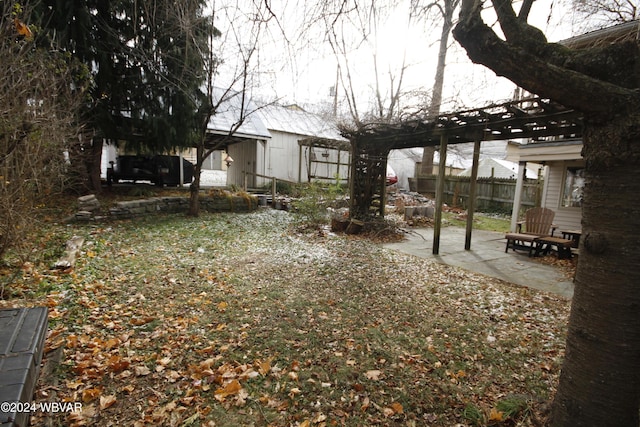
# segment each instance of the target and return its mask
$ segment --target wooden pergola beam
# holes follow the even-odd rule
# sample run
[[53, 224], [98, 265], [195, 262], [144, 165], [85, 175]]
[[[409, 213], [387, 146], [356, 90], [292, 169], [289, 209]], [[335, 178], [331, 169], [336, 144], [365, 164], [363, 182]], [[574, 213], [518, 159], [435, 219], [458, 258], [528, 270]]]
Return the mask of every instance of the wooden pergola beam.
[[[373, 177], [365, 179], [358, 177], [357, 162], [372, 156], [385, 156], [393, 149], [433, 146], [440, 146], [440, 166], [436, 190], [436, 201], [433, 254], [439, 253], [443, 201], [444, 197], [444, 176], [446, 169], [446, 149], [447, 145], [474, 142], [474, 165], [472, 171], [472, 188], [467, 223], [467, 234], [465, 242], [465, 249], [470, 250], [471, 236], [475, 206], [475, 186], [481, 141], [528, 139], [535, 140], [553, 136], [567, 138], [578, 138], [582, 136], [582, 114], [546, 99], [530, 98], [516, 101], [422, 119], [390, 124], [386, 123], [372, 123], [361, 125], [356, 129], [343, 129], [342, 134], [351, 141], [352, 154], [351, 187], [350, 207], [352, 214], [364, 215], [369, 213], [370, 207], [357, 206], [359, 202], [372, 202], [370, 194], [360, 194], [361, 190], [354, 184], [366, 182], [370, 189]], [[363, 173], [373, 172], [378, 178], [381, 174], [383, 182], [379, 184], [381, 197], [380, 215], [384, 215], [384, 172], [380, 169], [384, 162], [377, 161], [368, 167], [359, 167]]]
[[368, 145], [390, 150], [426, 146], [439, 146], [441, 134], [447, 134], [449, 144], [473, 142], [481, 136], [484, 141], [523, 138], [537, 139], [552, 136], [564, 136], [579, 137], [582, 131], [582, 114], [541, 98], [530, 98], [528, 99], [449, 114], [444, 114], [437, 117], [391, 124], [373, 123], [361, 126], [357, 129], [345, 129], [342, 134], [351, 140], [355, 137], [366, 139]]

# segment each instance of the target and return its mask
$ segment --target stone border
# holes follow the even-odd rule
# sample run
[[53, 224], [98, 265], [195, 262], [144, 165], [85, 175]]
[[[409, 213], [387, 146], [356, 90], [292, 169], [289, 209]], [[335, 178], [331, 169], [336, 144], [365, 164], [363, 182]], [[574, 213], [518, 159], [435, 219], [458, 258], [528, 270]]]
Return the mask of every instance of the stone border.
[[[178, 196], [159, 197], [117, 202], [114, 207], [110, 208], [108, 216], [99, 216], [100, 208], [94, 204], [92, 210], [84, 209], [81, 199], [86, 200], [87, 196], [83, 196], [79, 201], [79, 211], [69, 220], [82, 221], [88, 221], [104, 219], [126, 219], [150, 214], [163, 213], [173, 213], [188, 212], [189, 206], [189, 198]], [[200, 196], [200, 209], [207, 212], [250, 212], [258, 209], [258, 197], [251, 195], [217, 195], [215, 196]]]

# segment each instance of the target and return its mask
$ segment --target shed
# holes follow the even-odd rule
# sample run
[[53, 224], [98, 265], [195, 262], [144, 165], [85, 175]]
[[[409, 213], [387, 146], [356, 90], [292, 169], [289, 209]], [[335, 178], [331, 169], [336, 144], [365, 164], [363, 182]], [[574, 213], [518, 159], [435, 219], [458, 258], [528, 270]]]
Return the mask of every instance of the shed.
[[333, 119], [325, 118], [319, 115], [308, 112], [296, 105], [285, 106], [269, 105], [259, 111], [261, 118], [273, 136], [267, 148], [267, 157], [265, 165], [265, 174], [271, 176], [295, 182], [308, 182], [314, 180], [344, 180], [348, 179], [349, 157], [349, 151], [348, 140], [341, 136]]

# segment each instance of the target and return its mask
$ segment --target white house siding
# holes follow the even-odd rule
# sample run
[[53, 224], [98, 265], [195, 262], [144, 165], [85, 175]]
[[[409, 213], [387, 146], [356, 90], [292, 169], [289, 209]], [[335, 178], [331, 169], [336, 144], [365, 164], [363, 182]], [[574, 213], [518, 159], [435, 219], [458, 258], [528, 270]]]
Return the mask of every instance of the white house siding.
[[272, 138], [267, 143], [268, 148], [265, 161], [266, 168], [264, 174], [268, 176], [274, 176], [281, 179], [289, 181], [298, 182], [299, 161], [300, 157], [298, 143], [299, 136], [293, 134], [285, 133], [278, 131], [271, 131]]
[[523, 161], [529, 164], [533, 162], [546, 165], [545, 182], [542, 197], [542, 206], [551, 209], [555, 212], [554, 223], [560, 230], [569, 230], [581, 229], [581, 219], [582, 213], [581, 208], [574, 207], [570, 208], [561, 206], [561, 199], [564, 186], [566, 167], [571, 166], [585, 166], [581, 156], [582, 144], [581, 140], [568, 140], [566, 141], [555, 141], [525, 144], [509, 144], [507, 152], [507, 159], [515, 162]]
[[581, 217], [582, 215], [581, 208], [571, 207], [561, 207], [561, 200], [565, 177], [565, 173], [567, 166], [583, 165], [584, 164], [576, 161], [565, 161], [561, 162], [548, 163], [548, 173], [545, 185], [545, 191], [542, 205], [555, 211], [554, 224], [557, 225], [559, 230], [569, 230], [581, 229]]
[[[258, 147], [263, 145], [253, 140], [248, 139], [238, 143], [232, 144], [228, 147], [227, 153], [236, 161], [227, 169], [227, 185], [235, 185], [241, 187], [244, 185], [244, 172], [257, 173]], [[247, 178], [247, 185], [250, 187], [256, 187], [256, 178], [250, 174]]]

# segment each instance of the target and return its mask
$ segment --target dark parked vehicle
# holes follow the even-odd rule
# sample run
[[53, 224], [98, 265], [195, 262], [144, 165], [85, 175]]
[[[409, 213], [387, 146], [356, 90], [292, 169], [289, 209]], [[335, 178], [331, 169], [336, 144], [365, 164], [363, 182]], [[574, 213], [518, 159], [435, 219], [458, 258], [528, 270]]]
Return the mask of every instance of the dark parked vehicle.
[[[176, 186], [180, 184], [180, 156], [158, 155], [153, 156], [131, 155], [118, 156], [116, 163], [112, 162], [107, 172], [107, 179], [108, 185], [122, 181], [149, 181], [158, 186]], [[187, 160], [183, 159], [183, 183], [188, 184], [193, 181], [194, 171], [194, 165]]]

